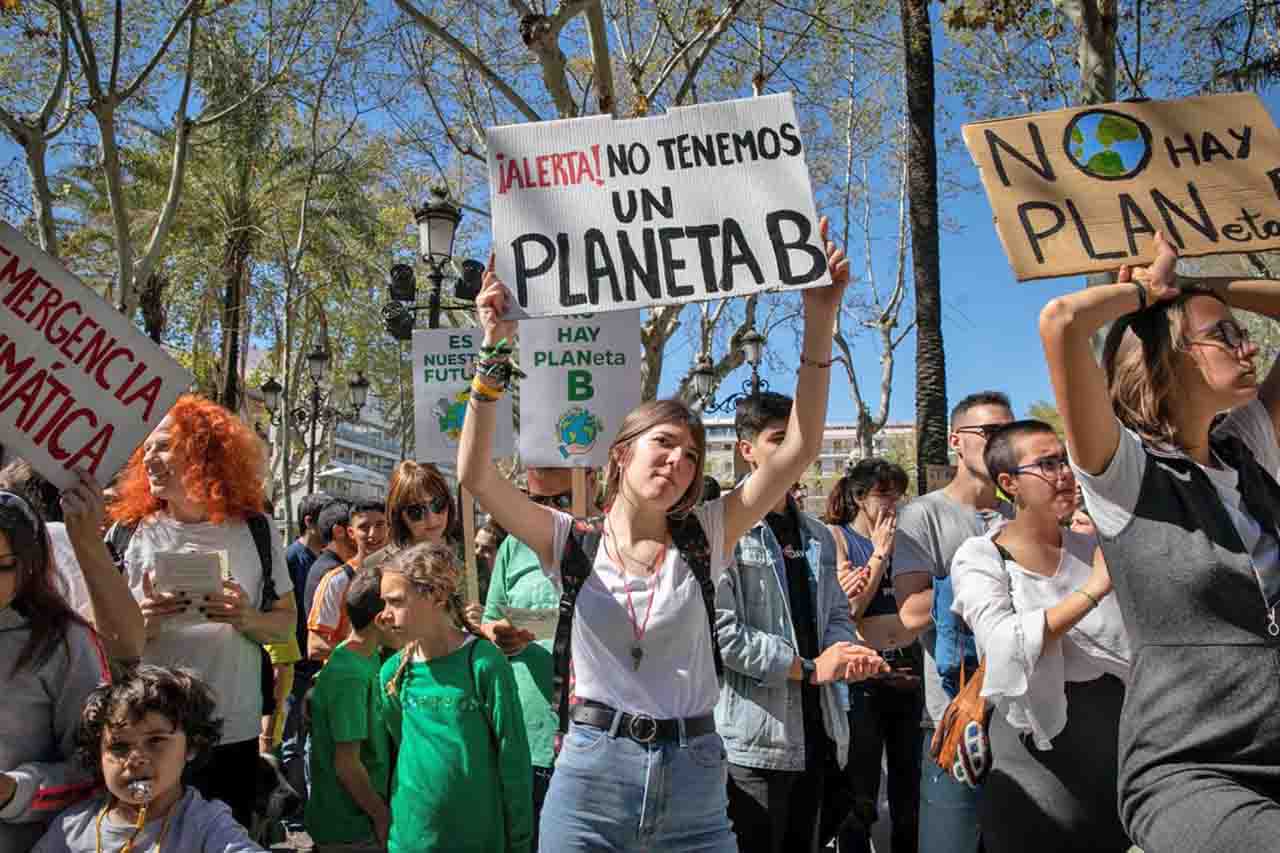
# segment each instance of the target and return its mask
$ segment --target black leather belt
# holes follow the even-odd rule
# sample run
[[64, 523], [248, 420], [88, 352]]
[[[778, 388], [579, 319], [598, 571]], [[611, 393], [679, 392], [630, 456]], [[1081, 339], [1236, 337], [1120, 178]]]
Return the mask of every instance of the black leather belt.
[[[680, 726], [682, 722], [686, 739], [715, 732], [714, 715], [686, 718], [682, 721], [678, 719], [659, 719], [643, 714], [622, 713], [616, 734], [628, 737], [643, 745], [661, 741], [674, 741], [680, 739]], [[575, 722], [611, 731], [618, 711], [602, 703], [587, 700], [572, 707], [569, 716]]]

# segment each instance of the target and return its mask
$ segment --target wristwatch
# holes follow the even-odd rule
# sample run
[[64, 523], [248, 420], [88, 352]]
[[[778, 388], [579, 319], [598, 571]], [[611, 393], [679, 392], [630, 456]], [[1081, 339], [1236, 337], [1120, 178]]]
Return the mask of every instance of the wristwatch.
[[816, 662], [807, 658], [801, 657], [800, 660], [802, 671], [802, 683], [808, 683], [812, 681], [816, 683]]

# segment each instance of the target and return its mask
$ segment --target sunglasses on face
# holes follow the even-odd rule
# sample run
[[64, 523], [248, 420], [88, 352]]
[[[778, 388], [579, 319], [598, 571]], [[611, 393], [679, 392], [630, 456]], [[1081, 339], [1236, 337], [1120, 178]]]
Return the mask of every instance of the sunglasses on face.
[[990, 439], [992, 435], [1003, 429], [1006, 424], [980, 424], [976, 425], [957, 428], [952, 431], [958, 434], [968, 434], [979, 435], [984, 440]]
[[1045, 457], [1013, 469], [1014, 474], [1028, 473], [1039, 476], [1050, 481], [1056, 481], [1064, 472], [1070, 472], [1070, 462], [1067, 454]]
[[572, 506], [572, 492], [563, 492], [553, 495], [530, 495], [530, 499], [535, 503], [564, 511], [569, 511]]
[[0, 557], [0, 574], [4, 574], [17, 572], [20, 567], [17, 558], [12, 555], [4, 555]]
[[1225, 319], [1216, 323], [1206, 331], [1203, 335], [1189, 339], [1189, 343], [1199, 343], [1218, 347], [1234, 353], [1238, 357], [1243, 357], [1244, 352], [1250, 341], [1250, 332], [1233, 319]]
[[435, 496], [428, 503], [422, 504], [412, 504], [405, 507], [403, 510], [411, 522], [420, 522], [429, 510], [433, 514], [439, 514], [443, 512], [449, 504], [449, 498], [446, 496]]

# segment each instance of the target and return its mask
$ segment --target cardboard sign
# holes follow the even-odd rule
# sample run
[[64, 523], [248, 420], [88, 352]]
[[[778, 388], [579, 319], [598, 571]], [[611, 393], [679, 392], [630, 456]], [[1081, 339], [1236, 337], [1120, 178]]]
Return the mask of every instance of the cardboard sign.
[[102, 484], [113, 476], [192, 382], [192, 376], [101, 297], [6, 223], [0, 223], [0, 441], [61, 490], [76, 484], [76, 469], [88, 470]]
[[1120, 265], [1152, 261], [1152, 239], [1158, 230], [1186, 256], [1280, 249], [1280, 134], [1256, 94], [1246, 93], [1077, 108], [965, 125], [964, 141], [980, 170], [1000, 237], [1019, 281], [1114, 269]]
[[527, 375], [520, 385], [523, 405], [519, 440], [520, 456], [526, 465], [557, 467], [600, 467], [606, 464], [608, 449], [624, 417], [641, 402], [640, 359], [642, 351], [639, 311], [530, 320], [521, 324], [520, 367]]
[[511, 316], [549, 316], [701, 301], [767, 290], [811, 287], [830, 283], [792, 97], [784, 94], [675, 109], [663, 116], [623, 121], [604, 116], [494, 127], [487, 131], [488, 160], [497, 272], [516, 297]]
[[[412, 341], [414, 406], [415, 412], [416, 460], [426, 463], [451, 465], [456, 463], [458, 444], [469, 403], [469, 388], [483, 335], [479, 328], [459, 329], [414, 330]], [[497, 426], [493, 448], [495, 456], [510, 454], [514, 447], [511, 398], [508, 392], [497, 403], [485, 404], [497, 406]]]

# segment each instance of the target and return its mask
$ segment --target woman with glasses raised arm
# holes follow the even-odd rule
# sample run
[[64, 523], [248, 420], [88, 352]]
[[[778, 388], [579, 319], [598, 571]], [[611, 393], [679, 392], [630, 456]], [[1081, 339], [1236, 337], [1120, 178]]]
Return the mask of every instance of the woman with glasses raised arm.
[[[533, 550], [553, 583], [575, 597], [576, 605], [559, 617], [562, 625], [571, 617], [571, 643], [555, 648], [571, 652], [577, 700], [541, 816], [540, 849], [558, 852], [575, 850], [732, 851], [737, 849], [727, 816], [726, 755], [712, 715], [719, 695], [707, 583], [714, 585], [732, 563], [736, 541], [777, 504], [820, 452], [827, 406], [833, 325], [848, 278], [848, 263], [832, 243], [825, 243], [833, 285], [803, 291], [804, 331], [795, 398], [784, 441], [755, 474], [721, 498], [701, 503], [705, 435], [700, 418], [679, 400], [646, 402], [623, 419], [607, 457], [604, 526], [590, 534], [598, 544], [593, 559], [586, 557], [582, 526], [566, 513], [535, 503], [502, 477], [493, 463], [494, 403], [504, 391], [512, 373], [509, 358], [517, 323], [501, 319], [511, 296], [490, 269], [476, 308], [485, 339], [459, 448], [458, 467], [461, 480], [494, 518]], [[851, 648], [836, 677], [864, 676], [885, 666], [869, 649], [856, 656]]]
[[[1120, 815], [1129, 834], [1146, 852], [1272, 850], [1280, 828], [1280, 680], [1275, 677], [1280, 651], [1280, 533], [1279, 447], [1280, 375], [1274, 364], [1260, 386], [1254, 364], [1257, 350], [1230, 310], [1235, 307], [1273, 317], [1280, 315], [1280, 282], [1259, 280], [1176, 278], [1176, 251], [1158, 235], [1151, 267], [1121, 272], [1120, 280], [1052, 300], [1041, 313], [1040, 330], [1073, 464], [1098, 533], [1133, 647], [1132, 668], [1120, 730]], [[1092, 354], [1091, 337], [1109, 323], [1101, 368]]]
[[1128, 638], [1095, 538], [1066, 528], [1076, 506], [1076, 484], [1065, 449], [1051, 426], [1035, 419], [1011, 422], [989, 438], [983, 457], [992, 480], [1016, 505], [1015, 519], [986, 534], [966, 540], [954, 555], [951, 568], [954, 597], [952, 608], [972, 629], [986, 666], [982, 696], [995, 705], [989, 724], [990, 768], [978, 806], [987, 853], [1016, 853], [1033, 848], [1044, 853], [1082, 850], [1121, 853], [1129, 847], [1116, 807], [1117, 737], [1129, 661]]

